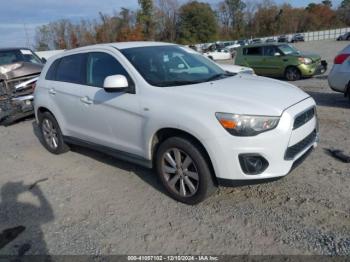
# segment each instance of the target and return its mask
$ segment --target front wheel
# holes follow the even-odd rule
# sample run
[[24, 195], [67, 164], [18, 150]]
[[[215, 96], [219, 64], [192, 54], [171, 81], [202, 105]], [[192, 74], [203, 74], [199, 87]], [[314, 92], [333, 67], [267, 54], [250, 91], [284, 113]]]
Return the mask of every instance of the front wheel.
[[296, 81], [301, 79], [301, 74], [298, 68], [294, 67], [288, 67], [286, 70], [285, 74], [285, 78], [289, 81]]
[[156, 169], [162, 183], [171, 197], [181, 202], [192, 205], [196, 204], [202, 201], [215, 191], [216, 186], [215, 186], [209, 166], [200, 148], [194, 143], [182, 137], [172, 137], [163, 142], [159, 148], [156, 157]]

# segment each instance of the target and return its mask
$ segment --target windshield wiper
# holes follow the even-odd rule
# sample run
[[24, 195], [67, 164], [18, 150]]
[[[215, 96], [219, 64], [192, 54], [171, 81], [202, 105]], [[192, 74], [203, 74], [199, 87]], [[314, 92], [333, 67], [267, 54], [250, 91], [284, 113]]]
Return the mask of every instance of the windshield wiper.
[[204, 82], [208, 82], [224, 78], [224, 77], [228, 77], [236, 75], [235, 73], [225, 72], [227, 73], [222, 73], [214, 75], [211, 77], [205, 80], [207, 81]]
[[176, 80], [172, 81], [168, 81], [155, 84], [160, 87], [175, 86], [186, 85], [197, 84], [201, 82], [199, 81], [185, 81]]

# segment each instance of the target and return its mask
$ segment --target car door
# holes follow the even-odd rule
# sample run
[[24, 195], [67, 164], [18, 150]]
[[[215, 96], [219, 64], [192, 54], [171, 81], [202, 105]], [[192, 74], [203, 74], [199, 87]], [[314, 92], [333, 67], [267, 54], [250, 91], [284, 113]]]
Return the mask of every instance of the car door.
[[75, 54], [62, 57], [61, 59], [55, 61], [52, 67], [52, 70], [49, 81], [46, 82], [45, 87], [49, 95], [51, 107], [55, 116], [63, 129], [64, 135], [76, 137], [80, 135], [82, 131], [79, 125], [79, 121], [82, 112], [80, 102], [81, 93], [80, 93], [82, 85], [84, 81], [84, 74], [82, 65], [83, 61], [83, 54]]
[[263, 57], [261, 71], [263, 75], [274, 76], [279, 76], [283, 70], [283, 61], [282, 54], [275, 45], [269, 45], [263, 47]]
[[125, 69], [118, 61], [114, 54], [106, 51], [99, 51], [97, 52], [91, 52], [86, 54], [86, 81], [87, 85], [82, 89], [81, 98], [81, 102], [83, 106], [82, 127], [84, 130], [83, 136], [84, 140], [102, 145], [119, 150], [138, 155], [142, 155], [142, 125], [143, 121], [139, 109], [138, 95], [134, 93], [120, 92], [106, 92], [103, 88], [103, 84], [106, 77], [113, 75], [123, 75], [127, 77], [130, 85], [134, 85], [133, 81]]
[[263, 74], [262, 68], [263, 66], [262, 62], [263, 60], [263, 56], [262, 47], [258, 46], [256, 47], [252, 46], [254, 47], [247, 47], [243, 49], [244, 64], [245, 66], [253, 68], [257, 75], [261, 74]]

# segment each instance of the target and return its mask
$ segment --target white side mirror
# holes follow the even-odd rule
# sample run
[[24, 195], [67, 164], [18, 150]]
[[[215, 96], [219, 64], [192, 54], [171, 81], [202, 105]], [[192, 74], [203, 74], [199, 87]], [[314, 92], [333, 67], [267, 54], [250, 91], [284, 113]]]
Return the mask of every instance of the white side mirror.
[[273, 55], [277, 57], [281, 56], [282, 55], [278, 52], [277, 52]]
[[110, 91], [117, 91], [115, 92], [121, 91], [121, 89], [129, 88], [127, 87], [129, 86], [127, 78], [123, 75], [113, 75], [105, 78], [103, 87], [107, 90]]

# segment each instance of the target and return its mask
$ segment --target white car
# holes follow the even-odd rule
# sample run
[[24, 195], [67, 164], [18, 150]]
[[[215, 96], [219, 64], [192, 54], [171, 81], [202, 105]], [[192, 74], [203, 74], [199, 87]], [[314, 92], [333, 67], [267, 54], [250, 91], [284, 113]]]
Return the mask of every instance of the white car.
[[332, 69], [330, 73], [329, 72], [328, 80], [330, 87], [335, 91], [343, 93], [350, 99], [350, 45], [340, 52], [334, 60], [334, 64]]
[[218, 50], [210, 51], [203, 53], [203, 55], [215, 61], [222, 60], [227, 60], [232, 59], [232, 55], [230, 51], [227, 48]]
[[[35, 90], [35, 108], [36, 118], [43, 137], [43, 143], [47, 150], [55, 154], [66, 152], [69, 144], [83, 145], [150, 168], [154, 167], [169, 195], [178, 200], [188, 204], [196, 204], [203, 200], [213, 192], [218, 184], [238, 180], [251, 181], [281, 177], [287, 175], [298, 162], [317, 144], [318, 132], [314, 100], [309, 95], [290, 84], [254, 75], [229, 73], [205, 57], [175, 44], [151, 42], [126, 42], [90, 46], [67, 51], [49, 60], [43, 70]], [[184, 66], [182, 59], [191, 67], [183, 71]]]

